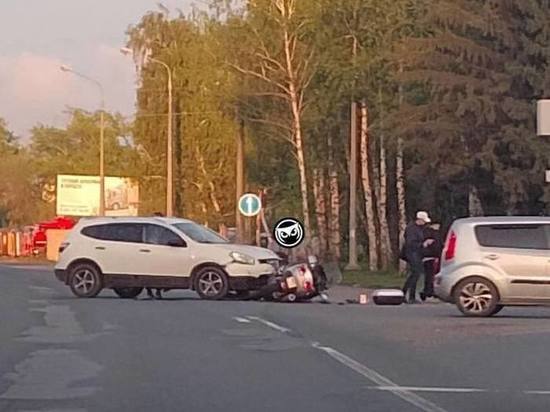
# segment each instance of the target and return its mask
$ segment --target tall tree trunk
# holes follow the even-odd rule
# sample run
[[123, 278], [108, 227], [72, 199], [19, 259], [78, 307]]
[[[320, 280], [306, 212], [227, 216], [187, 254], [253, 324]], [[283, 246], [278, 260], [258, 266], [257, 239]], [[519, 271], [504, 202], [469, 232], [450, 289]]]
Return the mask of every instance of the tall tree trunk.
[[[389, 231], [389, 227], [387, 219], [387, 172], [386, 149], [384, 132], [381, 131], [379, 142], [379, 180], [375, 182], [380, 186], [377, 194], [377, 206], [380, 234], [380, 251], [381, 265], [382, 269], [387, 270], [393, 261], [393, 254]], [[380, 87], [378, 92], [381, 126], [383, 122], [385, 114], [383, 105], [382, 90]]]
[[244, 193], [245, 179], [245, 128], [243, 119], [239, 119], [239, 128], [236, 137], [236, 196], [235, 207], [237, 234], [237, 241], [242, 243], [245, 237], [244, 230], [244, 218], [239, 210], [239, 200]]
[[311, 239], [311, 224], [310, 224], [308, 187], [306, 172], [306, 167], [305, 156], [302, 138], [300, 121], [299, 118], [295, 118], [295, 127], [296, 151], [298, 162], [300, 181], [300, 186], [304, 224], [306, 243]]
[[[368, 127], [368, 122], [367, 124], [367, 132], [368, 160], [369, 170], [371, 174], [369, 178], [371, 186], [372, 196], [372, 208], [376, 238], [377, 265], [376, 270], [380, 269], [381, 260], [380, 227], [379, 202], [381, 197], [380, 186], [380, 180], [379, 145], [376, 139], [372, 139]], [[367, 223], [367, 232], [369, 232], [368, 225]], [[368, 111], [367, 113], [367, 121], [368, 119]]]
[[[309, 209], [308, 183], [306, 173], [306, 163], [301, 121], [303, 96], [298, 86], [297, 74], [297, 70], [293, 62], [293, 56], [295, 43], [291, 39], [287, 29], [285, 26], [284, 37], [284, 50], [286, 62], [286, 68], [288, 76], [288, 86], [290, 102], [293, 120], [293, 131], [295, 147], [297, 157], [300, 180], [300, 188], [302, 200], [302, 208], [304, 223], [306, 243], [311, 239], [311, 229]], [[294, 11], [292, 8], [289, 12]]]
[[[404, 234], [407, 222], [406, 221], [406, 199], [405, 186], [404, 163], [404, 158], [403, 139], [398, 136], [397, 141], [396, 168], [396, 180], [397, 204], [399, 220], [398, 225], [398, 250], [400, 251], [403, 245], [404, 239]], [[399, 86], [399, 105], [401, 108], [403, 101], [403, 89], [401, 83]], [[404, 273], [406, 269], [406, 263], [399, 259], [399, 269], [401, 273]], [[401, 63], [398, 71], [403, 72], [403, 67]]]
[[335, 260], [339, 261], [341, 257], [340, 210], [340, 192], [338, 180], [338, 173], [334, 157], [332, 138], [329, 134], [327, 139], [328, 153], [329, 193], [330, 191], [330, 208], [329, 231], [329, 250], [330, 254]]
[[368, 110], [366, 101], [362, 100], [361, 103], [361, 124], [360, 143], [361, 165], [361, 174], [365, 200], [365, 212], [367, 223], [368, 255], [369, 257], [369, 269], [372, 271], [376, 270], [378, 266], [377, 245], [376, 227], [375, 225], [373, 203], [373, 191], [370, 182], [369, 162], [368, 125]]
[[316, 207], [316, 212], [319, 243], [319, 254], [324, 255], [327, 250], [327, 220], [325, 194], [326, 192], [325, 181], [325, 174], [323, 169], [314, 168], [313, 172], [314, 176], [314, 184], [313, 188]]
[[215, 212], [217, 214], [217, 218], [222, 218], [222, 210], [218, 198], [216, 194], [216, 188], [213, 180], [206, 167], [206, 162], [202, 153], [199, 147], [196, 147], [196, 156], [199, 167], [203, 175], [204, 181], [208, 186], [209, 190], [207, 194], [211, 202]]
[[[398, 245], [400, 251], [403, 244], [406, 225], [406, 209], [405, 188], [405, 184], [403, 154], [403, 141], [401, 137], [398, 137], [397, 142], [396, 169], [396, 180], [397, 198], [398, 214], [399, 218], [398, 229], [399, 241]], [[400, 272], [404, 272], [406, 269], [406, 263], [400, 260], [399, 265]]]
[[393, 261], [393, 253], [390, 240], [389, 229], [387, 218], [387, 174], [386, 151], [384, 137], [382, 134], [380, 137], [380, 194], [378, 198], [378, 215], [380, 223], [380, 243], [381, 267], [385, 270], [389, 268]]
[[477, 188], [474, 184], [469, 186], [468, 201], [469, 215], [473, 217], [478, 216], [483, 216], [484, 212]]

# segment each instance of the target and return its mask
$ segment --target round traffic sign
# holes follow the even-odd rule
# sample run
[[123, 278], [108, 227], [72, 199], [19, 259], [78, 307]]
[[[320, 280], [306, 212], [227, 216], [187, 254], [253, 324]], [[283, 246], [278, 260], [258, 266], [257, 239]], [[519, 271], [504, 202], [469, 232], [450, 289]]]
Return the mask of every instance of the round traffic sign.
[[262, 206], [260, 197], [252, 193], [248, 193], [241, 196], [239, 200], [238, 207], [241, 214], [248, 217], [256, 216], [260, 211]]

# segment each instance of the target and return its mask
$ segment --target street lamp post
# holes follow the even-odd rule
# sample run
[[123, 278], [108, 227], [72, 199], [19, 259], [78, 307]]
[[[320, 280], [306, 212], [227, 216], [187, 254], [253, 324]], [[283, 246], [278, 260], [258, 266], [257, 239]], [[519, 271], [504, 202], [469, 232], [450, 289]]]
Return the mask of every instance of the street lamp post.
[[99, 149], [100, 153], [99, 170], [100, 185], [99, 216], [105, 216], [105, 185], [104, 162], [104, 135], [105, 123], [104, 119], [105, 111], [105, 107], [104, 88], [100, 82], [92, 78], [74, 70], [70, 66], [63, 65], [59, 68], [65, 72], [71, 73], [95, 85], [100, 92], [101, 99], [100, 114], [100, 134]]
[[[167, 70], [168, 106], [167, 140], [167, 168], [166, 207], [166, 216], [173, 216], [173, 135], [172, 131], [173, 113], [172, 114], [173, 106], [173, 89], [172, 72], [168, 64], [155, 58], [148, 57], [147, 60], [161, 65]], [[125, 55], [130, 55], [134, 53], [130, 48], [124, 47], [119, 50]]]

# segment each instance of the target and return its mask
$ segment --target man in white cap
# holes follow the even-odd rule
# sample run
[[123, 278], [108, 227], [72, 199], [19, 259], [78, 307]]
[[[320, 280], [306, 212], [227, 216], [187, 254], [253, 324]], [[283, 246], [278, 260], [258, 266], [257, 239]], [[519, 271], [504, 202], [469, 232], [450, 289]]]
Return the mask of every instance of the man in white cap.
[[416, 288], [419, 277], [424, 273], [423, 260], [423, 248], [431, 244], [432, 240], [425, 240], [423, 227], [432, 221], [426, 211], [418, 211], [416, 215], [416, 220], [408, 225], [405, 230], [403, 250], [401, 254], [403, 259], [405, 259], [408, 265], [407, 272], [407, 278], [403, 287], [403, 291], [406, 303], [419, 303], [416, 299]]

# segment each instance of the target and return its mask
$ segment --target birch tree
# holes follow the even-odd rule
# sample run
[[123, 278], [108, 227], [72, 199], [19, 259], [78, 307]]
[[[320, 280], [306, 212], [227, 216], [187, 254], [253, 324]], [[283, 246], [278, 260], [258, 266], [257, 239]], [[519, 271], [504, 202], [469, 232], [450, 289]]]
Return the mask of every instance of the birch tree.
[[341, 256], [341, 239], [340, 216], [340, 187], [338, 177], [338, 172], [335, 160], [333, 140], [330, 134], [327, 138], [328, 154], [329, 191], [330, 202], [330, 209], [329, 230], [330, 234], [329, 243], [329, 247], [330, 255], [337, 260], [339, 260]]
[[371, 184], [370, 167], [369, 144], [368, 115], [368, 109], [366, 101], [362, 100], [360, 106], [361, 117], [360, 128], [360, 148], [361, 170], [361, 178], [364, 192], [365, 204], [365, 212], [367, 225], [368, 243], [368, 260], [369, 270], [374, 271], [378, 269], [378, 257], [375, 216], [374, 199], [374, 191]]
[[393, 252], [390, 237], [390, 233], [388, 221], [388, 198], [387, 151], [384, 124], [384, 120], [386, 109], [386, 105], [383, 98], [382, 87], [379, 85], [378, 94], [378, 103], [380, 130], [378, 134], [378, 142], [379, 188], [377, 192], [377, 208], [379, 224], [380, 242], [380, 262], [382, 270], [387, 270], [393, 263]]
[[286, 110], [273, 119], [273, 114], [260, 113], [254, 120], [279, 126], [281, 132], [286, 131], [285, 139], [289, 142], [297, 164], [299, 179], [303, 220], [307, 239], [311, 237], [311, 229], [309, 203], [309, 189], [306, 162], [306, 143], [304, 133], [303, 118], [307, 103], [307, 91], [314, 73], [314, 64], [315, 50], [307, 41], [309, 23], [307, 1], [289, 0], [260, 0], [248, 2], [246, 19], [240, 22], [240, 26], [247, 38], [245, 42], [247, 48], [235, 54], [237, 56], [244, 54], [246, 58], [246, 66], [242, 61], [228, 60], [229, 66], [242, 75], [264, 86], [254, 94], [265, 99], [274, 100], [276, 105], [280, 105]]

